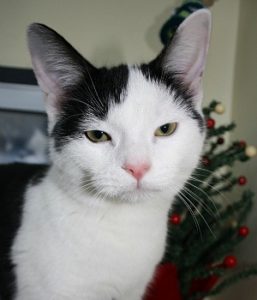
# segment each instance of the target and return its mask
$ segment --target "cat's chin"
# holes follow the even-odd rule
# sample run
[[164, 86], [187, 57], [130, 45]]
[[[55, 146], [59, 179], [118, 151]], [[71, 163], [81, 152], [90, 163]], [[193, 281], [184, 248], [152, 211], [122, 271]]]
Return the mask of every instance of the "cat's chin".
[[128, 192], [124, 192], [113, 196], [111, 200], [113, 200], [116, 202], [135, 203], [139, 203], [147, 201], [149, 201], [152, 199], [157, 198], [161, 195], [157, 192], [150, 191], [144, 190], [133, 190], [135, 191]]
[[101, 193], [97, 193], [102, 195], [99, 197], [103, 200], [108, 201], [119, 203], [119, 202], [126, 203], [137, 203], [142, 202], [149, 201], [153, 199], [158, 199], [164, 197], [166, 198], [169, 193], [164, 191], [163, 189], [155, 187], [149, 187], [141, 185], [134, 185], [123, 189], [108, 190], [102, 189]]
[[176, 191], [171, 192], [171, 191], [167, 189], [159, 190], [161, 189], [156, 189], [152, 188], [154, 189], [146, 189], [136, 190], [129, 192], [125, 192], [113, 198], [117, 201], [134, 204], [141, 203], [159, 203], [164, 201], [165, 202], [169, 202], [172, 200], [176, 193]]
[[156, 186], [149, 184], [141, 184], [143, 185], [138, 184], [140, 185], [135, 185], [129, 189], [121, 191], [116, 195], [113, 196], [117, 200], [124, 202], [136, 203], [145, 201], [165, 199], [171, 199], [179, 192], [182, 187], [169, 185], [170, 186]]

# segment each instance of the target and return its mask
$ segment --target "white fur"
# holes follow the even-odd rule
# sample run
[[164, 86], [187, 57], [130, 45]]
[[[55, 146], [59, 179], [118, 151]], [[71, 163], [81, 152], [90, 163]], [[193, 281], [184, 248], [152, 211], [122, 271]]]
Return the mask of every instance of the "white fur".
[[[13, 262], [17, 265], [16, 270], [18, 277], [18, 291], [15, 300], [61, 300], [65, 299], [88, 300], [140, 300], [153, 274], [155, 267], [161, 259], [164, 251], [166, 233], [167, 215], [174, 196], [181, 188], [197, 163], [200, 154], [203, 138], [195, 121], [188, 117], [187, 112], [172, 102], [172, 97], [164, 87], [147, 81], [138, 69], [131, 69], [127, 95], [122, 103], [111, 108], [106, 121], [91, 122], [90, 129], [102, 129], [112, 135], [112, 142], [94, 144], [85, 138], [70, 142], [59, 155], [53, 152], [54, 163], [47, 177], [38, 185], [30, 187], [27, 192], [22, 225], [14, 244], [12, 254]], [[136, 180], [121, 167], [125, 161], [135, 163], [146, 159], [152, 166], [141, 181], [141, 190], [137, 189]], [[168, 137], [154, 137], [156, 128], [168, 122], [178, 122], [177, 132]], [[99, 192], [98, 197], [93, 191]]]

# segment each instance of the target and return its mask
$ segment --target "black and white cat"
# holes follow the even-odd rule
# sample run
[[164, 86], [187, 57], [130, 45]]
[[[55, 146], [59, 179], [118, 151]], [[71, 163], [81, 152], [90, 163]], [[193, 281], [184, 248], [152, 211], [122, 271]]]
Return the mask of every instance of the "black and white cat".
[[[31, 176], [39, 171], [40, 167], [11, 166], [2, 168], [0, 248], [0, 288], [3, 300], [141, 300], [145, 289], [164, 253], [168, 212], [175, 196], [181, 189], [198, 163], [205, 135], [204, 124], [201, 108], [202, 93], [201, 82], [210, 36], [210, 13], [204, 9], [190, 15], [180, 26], [171, 42], [156, 59], [147, 64], [131, 66], [123, 65], [111, 68], [96, 68], [81, 56], [72, 46], [53, 30], [41, 24], [32, 24], [28, 31], [28, 39], [34, 70], [39, 84], [46, 96], [46, 107], [49, 123], [51, 165], [41, 176], [28, 181]], [[18, 184], [14, 177], [19, 177]]]

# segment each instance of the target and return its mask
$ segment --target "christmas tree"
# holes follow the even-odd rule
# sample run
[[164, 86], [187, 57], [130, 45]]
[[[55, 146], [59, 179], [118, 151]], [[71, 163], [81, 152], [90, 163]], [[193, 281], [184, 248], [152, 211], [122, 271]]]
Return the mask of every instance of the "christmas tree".
[[[237, 141], [226, 143], [225, 135], [237, 127], [233, 123], [216, 127], [215, 114], [224, 114], [224, 108], [222, 104], [214, 100], [203, 111], [205, 117], [207, 130], [206, 145], [201, 163], [195, 170], [183, 189], [177, 196], [169, 216], [168, 227], [167, 246], [163, 260], [158, 267], [154, 278], [143, 300], [200, 300], [207, 296], [217, 295], [225, 288], [242, 279], [257, 275], [257, 266], [239, 267], [234, 253], [236, 246], [246, 238], [250, 232], [246, 220], [253, 204], [254, 195], [248, 188], [237, 194], [236, 198], [229, 201], [226, 194], [237, 187], [244, 188], [247, 183], [247, 177], [240, 175], [235, 175], [232, 168], [236, 162], [244, 162], [256, 155], [256, 147], [248, 146], [245, 141]], [[211, 5], [215, 1], [201, 1], [184, 1], [183, 5], [177, 9], [170, 19], [164, 25], [161, 31], [161, 39], [165, 45], [172, 37], [177, 27], [189, 14], [198, 9]]]

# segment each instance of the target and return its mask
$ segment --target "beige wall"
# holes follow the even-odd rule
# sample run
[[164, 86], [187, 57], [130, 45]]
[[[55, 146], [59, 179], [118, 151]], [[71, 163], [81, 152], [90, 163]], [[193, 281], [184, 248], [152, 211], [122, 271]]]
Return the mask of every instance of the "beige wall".
[[[236, 138], [244, 139], [250, 143], [257, 145], [257, 0], [241, 0], [237, 50], [235, 69], [234, 86], [233, 96], [232, 117], [236, 120], [238, 127], [233, 137]], [[239, 171], [248, 174], [250, 187], [255, 190], [257, 195], [257, 159], [249, 161], [249, 163], [240, 165]]]
[[161, 47], [157, 35], [158, 28], [162, 22], [156, 26], [159, 17], [166, 14], [166, 16], [162, 16], [162, 21], [168, 18], [173, 1], [167, 0], [162, 0], [160, 6], [157, 1], [117, 0], [47, 0], [43, 1], [39, 0], [0, 0], [1, 6], [0, 17], [1, 38], [5, 39], [1, 44], [1, 52], [0, 63], [18, 66], [30, 66], [30, 61], [26, 51], [25, 32], [27, 25], [32, 22], [40, 22], [54, 28], [63, 35], [88, 58], [99, 65], [102, 64], [116, 64], [124, 60], [130, 62], [139, 61], [151, 58]]
[[239, 14], [239, 0], [220, 0], [215, 3], [211, 10], [213, 15], [213, 29], [208, 61], [205, 77], [204, 85], [205, 89], [205, 99], [208, 103], [212, 98], [222, 102], [226, 108], [226, 113], [220, 117], [216, 115], [217, 121], [222, 123], [231, 120], [233, 95], [233, 82], [235, 61]]
[[[233, 139], [242, 139], [247, 141], [251, 144], [257, 145], [257, 0], [240, 0], [240, 13], [235, 71], [233, 99], [232, 114], [232, 118], [236, 120], [237, 128], [233, 135]], [[237, 254], [241, 263], [257, 262], [257, 204], [256, 202], [254, 208], [251, 214], [248, 223], [251, 229], [251, 233], [247, 240], [237, 249]], [[257, 300], [257, 277], [250, 280], [243, 281], [227, 290], [223, 295], [218, 298], [220, 300]], [[257, 157], [248, 162], [243, 164], [238, 164], [236, 167], [237, 174], [245, 174], [248, 179], [248, 187], [252, 189], [255, 193], [255, 203], [257, 199]]]
[[[183, 1], [177, 0], [164, 0], [160, 1], [152, 0], [43, 0], [0, 0], [0, 65], [31, 67], [30, 61], [26, 47], [25, 32], [27, 25], [32, 22], [42, 22], [54, 28], [63, 35], [89, 59], [97, 65], [108, 64], [117, 64], [123, 61], [131, 63], [147, 61], [155, 56], [162, 47], [158, 35], [160, 27], [169, 17], [173, 8]], [[231, 117], [231, 109], [233, 86], [233, 78], [239, 8], [239, 0], [219, 0], [213, 8], [213, 31], [211, 47], [205, 79], [205, 102], [209, 102], [213, 98], [223, 101], [227, 108], [227, 114], [220, 118], [227, 120]]]

